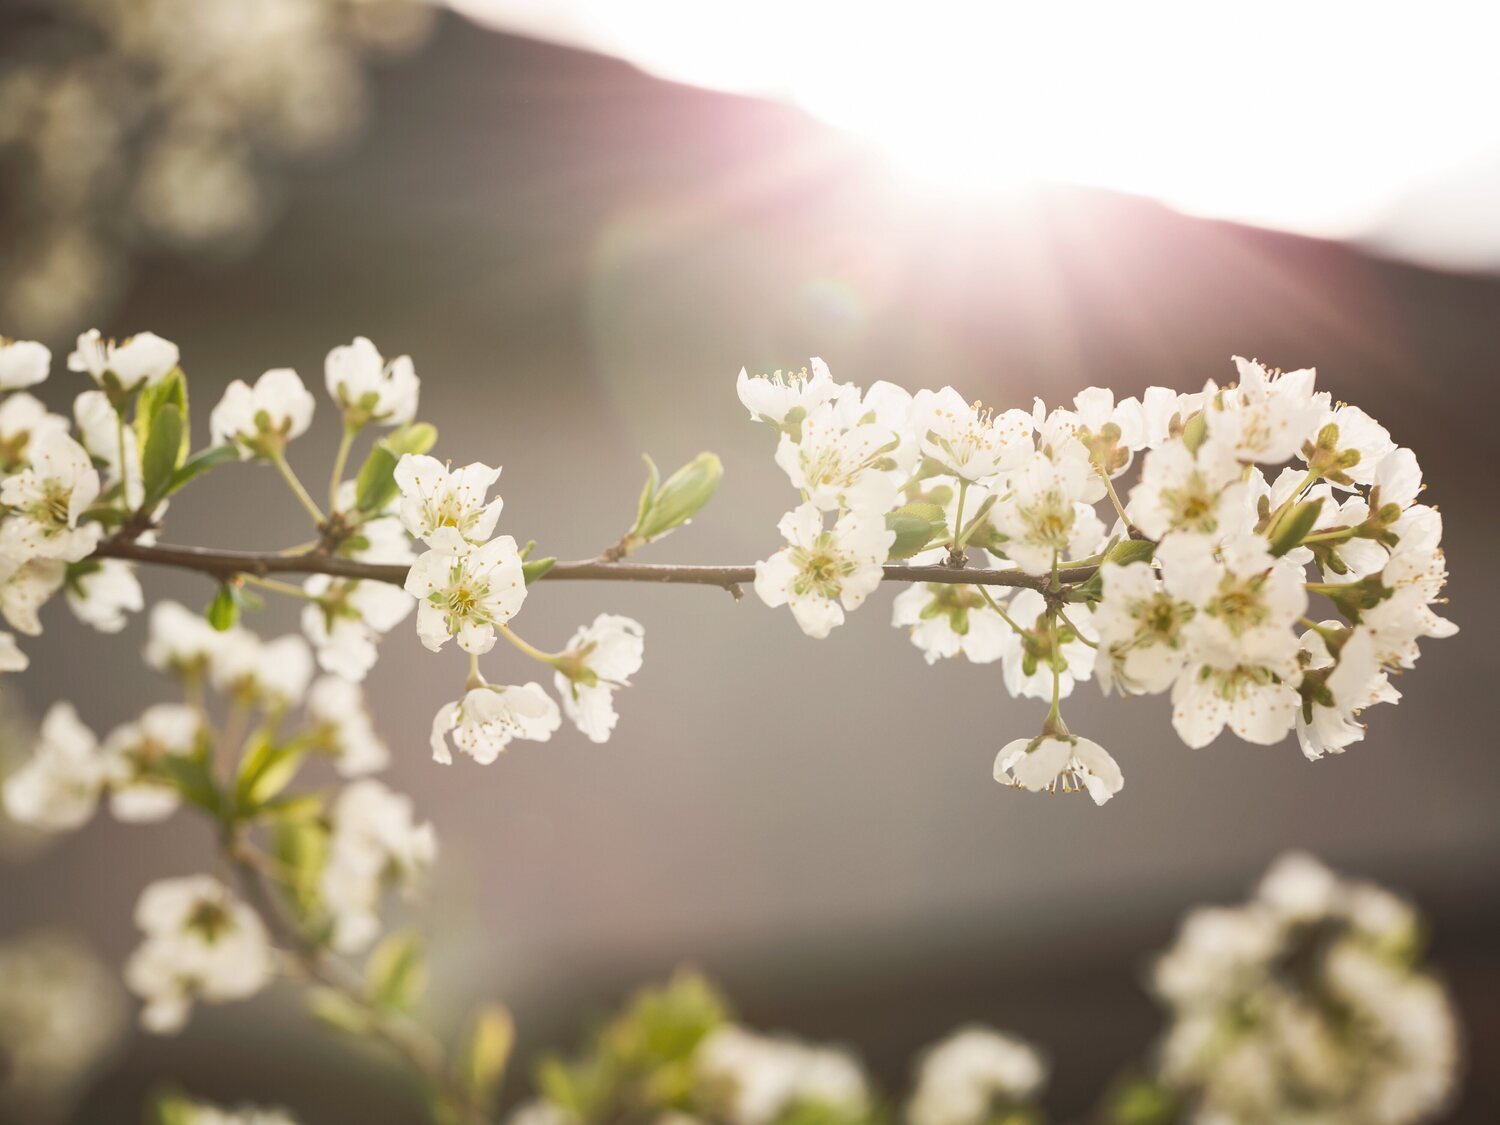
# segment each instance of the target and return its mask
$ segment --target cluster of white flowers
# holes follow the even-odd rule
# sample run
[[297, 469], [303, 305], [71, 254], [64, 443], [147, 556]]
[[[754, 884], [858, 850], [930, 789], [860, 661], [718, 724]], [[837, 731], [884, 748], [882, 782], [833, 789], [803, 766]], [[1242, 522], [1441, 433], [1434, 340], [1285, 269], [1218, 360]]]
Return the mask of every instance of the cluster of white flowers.
[[271, 943], [259, 915], [214, 877], [200, 875], [160, 880], [145, 888], [137, 904], [134, 919], [146, 936], [125, 965], [125, 983], [146, 1003], [140, 1018], [144, 1028], [157, 1033], [172, 1033], [184, 1027], [196, 999], [219, 1003], [254, 995], [269, 982], [274, 968]]
[[1275, 863], [1248, 904], [1198, 909], [1187, 916], [1175, 945], [1155, 964], [1153, 988], [1170, 1010], [1171, 1022], [1160, 1048], [1160, 1079], [1185, 1099], [1196, 1120], [1245, 1125], [1414, 1125], [1440, 1114], [1455, 1089], [1459, 1050], [1457, 1026], [1450, 1002], [1440, 983], [1419, 966], [1420, 922], [1409, 903], [1374, 885], [1341, 879], [1309, 855], [1291, 854]]
[[985, 1125], [989, 1122], [1019, 1120], [1010, 1115], [1038, 1097], [1049, 1074], [1046, 1061], [1033, 1046], [1014, 1036], [978, 1025], [961, 1028], [926, 1052], [919, 1065], [915, 1088], [905, 1110], [909, 1125]]
[[732, 1125], [770, 1125], [799, 1109], [843, 1111], [853, 1115], [861, 1112], [872, 1102], [869, 1084], [858, 1058], [842, 1048], [808, 1044], [787, 1036], [767, 1036], [731, 1023], [709, 1033], [693, 1055], [693, 1068], [705, 1103], [718, 1110], [713, 1116]]
[[324, 903], [334, 919], [332, 946], [339, 952], [349, 954], [364, 952], [380, 933], [379, 907], [385, 887], [393, 881], [410, 890], [432, 864], [436, 854], [436, 841], [431, 823], [416, 823], [411, 800], [373, 779], [362, 779], [345, 787], [332, 806], [328, 858], [321, 874], [320, 887]]
[[[1282, 375], [1237, 357], [1238, 382], [1185, 395], [1159, 386], [1118, 403], [1108, 389], [1088, 388], [1066, 408], [994, 411], [966, 402], [953, 388], [910, 394], [890, 384], [838, 384], [820, 360], [798, 375], [739, 376], [738, 395], [753, 418], [778, 429], [777, 461], [803, 499], [778, 525], [788, 545], [756, 567], [756, 591], [770, 606], [788, 605], [805, 634], [823, 639], [875, 590], [887, 562], [962, 567], [981, 555], [1012, 570], [1018, 590], [953, 580], [915, 584], [896, 598], [893, 618], [930, 662], [961, 655], [976, 663], [1000, 663], [1009, 693], [1053, 702], [1042, 734], [1003, 746], [994, 762], [997, 781], [1032, 790], [1082, 790], [1101, 804], [1121, 789], [1124, 776], [1106, 750], [1067, 731], [1058, 707], [1078, 682], [1097, 676], [1105, 692], [1172, 694], [1174, 727], [1188, 746], [1203, 747], [1227, 727], [1246, 741], [1273, 745], [1294, 729], [1309, 759], [1341, 750], [1364, 735], [1357, 717], [1366, 706], [1399, 698], [1386, 676], [1416, 661], [1418, 638], [1448, 636], [1457, 628], [1432, 612], [1446, 580], [1439, 514], [1416, 501], [1423, 485], [1415, 457], [1365, 413], [1316, 391], [1311, 369]], [[1317, 597], [1341, 616], [1315, 622], [1306, 614]], [[1139, 460], [1139, 478], [1126, 493], [1115, 485]]]

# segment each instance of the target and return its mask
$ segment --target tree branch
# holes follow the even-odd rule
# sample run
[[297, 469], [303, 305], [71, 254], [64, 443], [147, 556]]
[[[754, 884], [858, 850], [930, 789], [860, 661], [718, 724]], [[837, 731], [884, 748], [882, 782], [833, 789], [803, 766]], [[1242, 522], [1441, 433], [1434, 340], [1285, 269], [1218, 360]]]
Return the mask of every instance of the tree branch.
[[[360, 562], [315, 550], [288, 555], [228, 551], [187, 546], [149, 545], [119, 536], [101, 542], [93, 557], [119, 559], [196, 571], [223, 581], [239, 576], [265, 577], [275, 573], [314, 574], [402, 585], [408, 572], [407, 565]], [[715, 586], [732, 591], [755, 580], [754, 565], [681, 565], [582, 560], [557, 563], [539, 579], [545, 581], [616, 581]], [[996, 569], [890, 563], [884, 566], [885, 581], [975, 585], [1046, 590], [1051, 576], [1033, 576], [1014, 568]], [[1065, 566], [1057, 574], [1063, 584], [1087, 581], [1099, 569], [1093, 564]]]

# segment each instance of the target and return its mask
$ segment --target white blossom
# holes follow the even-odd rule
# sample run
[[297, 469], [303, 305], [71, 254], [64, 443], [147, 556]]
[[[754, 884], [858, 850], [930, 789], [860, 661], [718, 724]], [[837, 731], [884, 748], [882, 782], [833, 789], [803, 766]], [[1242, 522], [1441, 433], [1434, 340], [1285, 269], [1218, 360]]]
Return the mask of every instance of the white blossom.
[[143, 653], [147, 665], [160, 672], [188, 676], [204, 675], [208, 672], [216, 655], [225, 647], [227, 634], [215, 630], [202, 616], [174, 601], [162, 600], [153, 605], [148, 618], [148, 642]]
[[517, 686], [483, 685], [469, 690], [460, 701], [445, 704], [436, 714], [432, 725], [431, 744], [434, 760], [449, 765], [453, 759], [446, 743], [450, 731], [455, 747], [481, 764], [490, 764], [515, 739], [547, 741], [561, 724], [561, 715], [557, 704], [537, 682]]
[[1208, 440], [1194, 453], [1179, 439], [1145, 454], [1140, 479], [1130, 493], [1127, 510], [1132, 523], [1152, 539], [1160, 540], [1173, 530], [1220, 538], [1248, 525], [1251, 510], [1241, 470], [1227, 445]]
[[271, 706], [284, 708], [295, 706], [302, 701], [313, 672], [313, 658], [306, 642], [301, 636], [289, 635], [265, 641], [246, 629], [236, 627], [219, 635], [220, 641], [212, 655], [211, 669], [214, 683], [221, 690], [261, 701]]
[[320, 668], [353, 681], [362, 681], [377, 660], [377, 641], [407, 617], [415, 605], [411, 596], [401, 588], [383, 582], [334, 579], [326, 575], [313, 575], [303, 586], [310, 599], [302, 614], [303, 631], [314, 647]]
[[692, 1058], [699, 1084], [704, 1087], [710, 1100], [721, 1105], [730, 1125], [767, 1125], [785, 1113], [801, 1107], [858, 1112], [868, 1107], [869, 1087], [860, 1064], [851, 1054], [838, 1048], [809, 1045], [788, 1037], [759, 1035], [733, 1024], [716, 1028], [698, 1046]]
[[50, 830], [65, 830], [79, 827], [92, 817], [107, 776], [94, 734], [81, 721], [71, 704], [64, 702], [54, 703], [43, 718], [39, 740], [30, 758], [4, 781], [3, 798], [6, 813], [16, 822]]
[[400, 425], [410, 423], [416, 414], [420, 384], [410, 356], [400, 356], [387, 362], [368, 338], [357, 336], [351, 344], [334, 347], [325, 359], [325, 379], [328, 391], [344, 413], [347, 424], [357, 427], [367, 422], [383, 425]]
[[98, 330], [89, 330], [78, 337], [75, 351], [68, 358], [69, 371], [89, 374], [95, 381], [107, 389], [113, 381], [123, 390], [130, 391], [143, 384], [150, 385], [161, 381], [178, 366], [179, 350], [176, 345], [150, 332], [139, 333], [122, 343], [103, 340]]
[[102, 756], [110, 793], [110, 808], [117, 819], [129, 822], [148, 822], [161, 820], [173, 813], [180, 804], [179, 793], [162, 772], [162, 760], [170, 756], [188, 757], [197, 750], [202, 732], [201, 717], [193, 708], [182, 704], [163, 703], [148, 707], [138, 719], [115, 728], [103, 741]]
[[432, 547], [455, 548], [460, 540], [478, 544], [491, 538], [504, 501], [498, 496], [487, 503], [484, 497], [502, 472], [500, 468], [492, 468], [476, 462], [453, 471], [431, 456], [407, 454], [400, 459], [395, 470], [395, 479], [401, 491], [400, 517], [409, 533]]
[[1005, 652], [1012, 631], [1009, 625], [970, 587], [957, 583], [944, 584], [913, 584], [894, 598], [892, 624], [897, 627], [907, 627], [912, 641], [922, 652], [928, 664], [961, 654], [973, 663], [984, 664], [999, 660]]
[[487, 653], [496, 642], [495, 628], [504, 626], [520, 609], [527, 594], [522, 562], [513, 537], [501, 536], [476, 547], [459, 540], [451, 547], [448, 540], [421, 555], [409, 570], [404, 590], [418, 600], [417, 635], [430, 651], [438, 652], [450, 637], [456, 637], [460, 647], [473, 654]]
[[980, 1025], [962, 1027], [924, 1053], [917, 1074], [915, 1089], [906, 1108], [906, 1120], [912, 1125], [983, 1125], [996, 1119], [996, 1110], [1015, 1107], [1036, 1099], [1047, 1077], [1047, 1063], [1034, 1047], [1018, 1038]]
[[996, 756], [994, 767], [994, 778], [1003, 784], [1022, 787], [1034, 792], [1086, 790], [1096, 805], [1103, 805], [1123, 787], [1123, 776], [1116, 762], [1100, 745], [1088, 739], [1058, 734], [1049, 734], [1033, 739], [1017, 739], [1005, 745]]
[[19, 471], [29, 465], [29, 451], [33, 444], [44, 447], [48, 438], [55, 436], [68, 436], [68, 422], [66, 418], [48, 411], [42, 402], [28, 393], [21, 392], [8, 395], [0, 402], [0, 471], [7, 474]]
[[1167, 690], [1177, 678], [1189, 656], [1185, 626], [1196, 612], [1190, 604], [1180, 601], [1165, 590], [1149, 564], [1122, 565], [1106, 564], [1103, 568], [1103, 593], [1091, 620], [1100, 640], [1096, 668], [1102, 690], [1107, 693], [1116, 687], [1126, 693], [1155, 693]]
[[263, 925], [256, 913], [215, 878], [200, 875], [159, 880], [146, 887], [136, 905], [135, 920], [146, 936], [128, 960], [124, 972], [127, 986], [145, 1002], [140, 1021], [144, 1029], [159, 1034], [173, 1034], [185, 1025], [195, 998], [216, 1003], [246, 998], [268, 984], [273, 970], [270, 944]]
[[798, 438], [783, 431], [775, 455], [776, 462], [787, 474], [790, 481], [817, 508], [824, 511], [853, 510], [880, 515], [893, 506], [900, 484], [893, 455], [901, 445], [898, 433], [863, 413], [858, 399], [851, 396], [813, 409], [802, 421]]
[[1239, 375], [1239, 384], [1220, 393], [1207, 421], [1210, 438], [1224, 445], [1238, 461], [1281, 464], [1300, 452], [1302, 444], [1315, 436], [1325, 409], [1314, 394], [1315, 373], [1311, 368], [1275, 375], [1256, 362], [1234, 357]]
[[1101, 545], [1106, 532], [1102, 522], [1091, 506], [1080, 499], [1089, 485], [1089, 467], [1075, 460], [1056, 462], [1040, 454], [1032, 454], [1010, 480], [1011, 492], [996, 505], [991, 517], [997, 529], [1008, 537], [1004, 545], [1005, 554], [1022, 570], [1033, 575], [1047, 575], [1059, 561], [1086, 557]]
[[114, 633], [121, 631], [127, 623], [127, 614], [141, 611], [144, 607], [144, 594], [133, 568], [122, 560], [105, 559], [85, 564], [69, 576], [66, 585], [68, 605], [80, 620], [101, 632]]
[[47, 347], [35, 341], [12, 340], [0, 336], [0, 392], [7, 392], [39, 384], [47, 378], [50, 371], [51, 353]]
[[66, 564], [57, 559], [34, 559], [18, 566], [0, 556], [0, 612], [10, 626], [23, 635], [36, 636], [43, 631], [38, 613], [42, 607], [64, 584], [66, 577]]
[[799, 373], [777, 371], [770, 375], [750, 376], [743, 367], [735, 384], [738, 396], [753, 420], [766, 422], [774, 426], [790, 423], [794, 426], [815, 409], [853, 388], [846, 384], [834, 384], [827, 364], [815, 356], [811, 361], [811, 374], [805, 369]]
[[769, 559], [756, 562], [755, 591], [770, 608], [788, 604], [799, 627], [810, 637], [822, 639], [843, 622], [845, 611], [857, 609], [882, 581], [882, 567], [895, 537], [881, 515], [851, 510], [840, 517], [832, 529], [824, 530], [822, 514], [814, 504], [806, 503], [783, 516], [777, 527], [788, 544]]
[[1346, 404], [1342, 404], [1324, 414], [1323, 425], [1337, 426], [1336, 453], [1357, 453], [1358, 457], [1353, 465], [1344, 466], [1339, 470], [1351, 485], [1374, 485], [1382, 460], [1397, 449], [1387, 429], [1359, 407]]
[[210, 427], [213, 443], [234, 445], [242, 460], [279, 456], [286, 443], [303, 434], [310, 426], [315, 408], [315, 400], [295, 371], [283, 368], [265, 371], [251, 386], [240, 379], [231, 382], [210, 415]]
[[1430, 606], [1441, 601], [1447, 577], [1446, 562], [1441, 546], [1442, 518], [1436, 509], [1419, 504], [1407, 509], [1391, 529], [1399, 537], [1378, 579], [1387, 596], [1362, 616], [1361, 622], [1370, 632], [1381, 664], [1406, 668], [1413, 667], [1419, 654], [1417, 640], [1424, 637], [1443, 638], [1457, 633], [1457, 625], [1437, 615]]
[[436, 842], [431, 823], [416, 823], [411, 799], [368, 777], [345, 785], [332, 806], [328, 859], [318, 882], [324, 903], [334, 920], [333, 947], [344, 955], [366, 950], [378, 935], [380, 899], [387, 884], [396, 883], [409, 891], [431, 865], [436, 855]]
[[1028, 412], [1014, 409], [997, 414], [977, 403], [969, 404], [950, 386], [937, 391], [921, 390], [913, 398], [910, 422], [918, 437], [922, 451], [958, 478], [975, 483], [986, 481], [1001, 472], [1017, 468], [1034, 453], [1032, 417]]
[[629, 678], [642, 667], [644, 648], [644, 630], [640, 623], [621, 615], [601, 614], [589, 625], [581, 628], [575, 633], [558, 663], [555, 683], [565, 714], [586, 737], [597, 743], [606, 743], [617, 721], [613, 698], [615, 690], [629, 685]]
[[100, 479], [85, 450], [65, 433], [34, 434], [27, 448], [29, 467], [0, 480], [0, 502], [11, 509], [0, 531], [0, 553], [19, 559], [38, 557], [78, 561], [93, 552], [101, 535], [98, 524], [79, 522], [100, 493]]
[[1057, 646], [1054, 653], [1046, 599], [1037, 590], [1021, 589], [1013, 596], [1006, 607], [1011, 619], [1026, 632], [1024, 636], [1010, 629], [1005, 637], [1001, 656], [1003, 681], [1010, 695], [1023, 698], [1051, 699], [1054, 691], [1053, 662], [1057, 664], [1057, 693], [1059, 698], [1069, 698], [1078, 682], [1086, 681], [1092, 676], [1098, 652], [1090, 642], [1094, 641], [1091, 610], [1085, 605], [1068, 606], [1067, 619], [1082, 632], [1076, 635], [1071, 625], [1058, 621]]
[[[1372, 636], [1367, 629], [1357, 627], [1345, 635], [1336, 660], [1329, 654], [1327, 642], [1319, 631], [1310, 630], [1300, 638], [1305, 666], [1301, 704], [1297, 714], [1296, 727], [1300, 748], [1310, 761], [1329, 753], [1339, 753], [1364, 737], [1365, 729], [1356, 719], [1362, 710], [1377, 703], [1399, 701], [1400, 696], [1379, 664]], [[1322, 622], [1322, 629], [1336, 629], [1336, 622]], [[1317, 690], [1308, 690], [1314, 682]]]
[[308, 720], [317, 726], [316, 737], [334, 756], [335, 767], [342, 776], [352, 778], [383, 770], [389, 763], [389, 750], [375, 730], [358, 685], [338, 675], [327, 675], [316, 680], [307, 695]]

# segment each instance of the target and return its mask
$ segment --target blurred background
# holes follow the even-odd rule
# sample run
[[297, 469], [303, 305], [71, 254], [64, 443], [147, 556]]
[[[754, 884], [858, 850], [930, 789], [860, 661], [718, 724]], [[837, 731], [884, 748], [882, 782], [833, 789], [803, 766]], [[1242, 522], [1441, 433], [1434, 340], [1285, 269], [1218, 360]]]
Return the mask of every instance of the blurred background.
[[[1347, 755], [1308, 764], [1293, 744], [1185, 749], [1171, 732], [1166, 700], [1074, 697], [1068, 722], [1117, 754], [1128, 785], [1108, 806], [1015, 794], [989, 778], [997, 746], [1035, 727], [1041, 708], [1006, 697], [996, 667], [928, 666], [890, 623], [885, 591], [824, 643], [805, 640], [787, 615], [710, 590], [544, 584], [526, 603], [526, 636], [547, 646], [606, 609], [646, 623], [647, 659], [606, 747], [566, 734], [483, 767], [431, 763], [426, 728], [464, 669], [461, 653], [433, 657], [398, 629], [366, 687], [398, 762], [389, 779], [438, 824], [444, 860], [419, 911], [431, 935], [439, 1023], [479, 995], [505, 998], [521, 1023], [521, 1054], [560, 1044], [636, 982], [692, 962], [721, 981], [751, 1024], [852, 1043], [897, 1087], [914, 1049], [965, 1019], [1015, 1029], [1052, 1052], [1054, 1111], [1078, 1114], [1161, 1026], [1140, 975], [1192, 903], [1238, 900], [1275, 855], [1293, 846], [1410, 894], [1432, 919], [1435, 961], [1452, 986], [1467, 1030], [1468, 1076], [1456, 1123], [1500, 1119], [1500, 785], [1490, 707], [1500, 600], [1482, 588], [1495, 549], [1493, 336], [1500, 321], [1500, 85], [1482, 12], [1436, 5], [1415, 26], [1341, 8], [1158, 27], [1085, 14], [972, 27], [940, 4], [917, 27], [774, 3], [726, 13], [665, 3], [601, 6], [465, 0], [465, 15], [392, 2], [227, 4], [72, 0], [0, 11], [0, 331], [45, 339], [58, 359], [41, 397], [65, 412], [77, 381], [60, 368], [78, 330], [153, 331], [180, 343], [202, 426], [224, 383], [288, 365], [320, 385], [323, 354], [357, 334], [414, 358], [444, 457], [503, 463], [504, 530], [563, 558], [595, 555], [632, 521], [643, 451], [667, 467], [711, 448], [727, 466], [722, 491], [696, 524], [651, 551], [655, 561], [749, 562], [770, 552], [791, 493], [732, 390], [734, 374], [827, 359], [837, 379], [954, 387], [996, 406], [1062, 401], [1092, 383], [1126, 394], [1232, 378], [1231, 354], [1318, 370], [1320, 386], [1367, 409], [1419, 455], [1446, 527], [1456, 639], [1434, 645]], [[128, 1040], [77, 1109], [77, 1122], [134, 1121], [145, 1090], [169, 1078], [206, 1097], [285, 1103], [309, 1123], [409, 1121], [395, 1082], [308, 1024], [284, 990], [244, 1005], [201, 1008], [183, 1037]], [[99, 817], [87, 830], [43, 847], [12, 847], [1, 871], [0, 938], [45, 926], [80, 931], [114, 964], [135, 944], [131, 906], [149, 878], [196, 871], [208, 842], [186, 816], [145, 831]], [[138, 660], [145, 622], [107, 639], [54, 610], [27, 675], [6, 682], [9, 724], [68, 696], [97, 730], [123, 720], [166, 689]], [[226, 468], [173, 504], [166, 540], [251, 549], [302, 539], [300, 513], [269, 470]], [[323, 479], [337, 424], [328, 409], [291, 454], [307, 479]], [[148, 593], [206, 603], [206, 579], [147, 573]], [[273, 605], [258, 628], [295, 630], [295, 608]]]

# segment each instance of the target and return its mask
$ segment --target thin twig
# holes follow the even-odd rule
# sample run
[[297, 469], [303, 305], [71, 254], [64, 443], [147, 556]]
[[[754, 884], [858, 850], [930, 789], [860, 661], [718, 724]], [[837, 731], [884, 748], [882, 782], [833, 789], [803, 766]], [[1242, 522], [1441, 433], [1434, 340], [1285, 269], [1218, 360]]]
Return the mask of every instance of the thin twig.
[[[315, 550], [291, 554], [241, 552], [159, 544], [147, 545], [122, 536], [100, 542], [94, 557], [111, 558], [198, 571], [222, 581], [241, 574], [261, 578], [277, 573], [315, 574], [400, 585], [405, 583], [408, 565], [360, 562]], [[539, 581], [615, 581], [716, 586], [728, 590], [755, 581], [754, 565], [680, 565], [583, 560], [556, 563]], [[884, 566], [885, 581], [1047, 589], [1052, 576], [1037, 577], [1013, 568], [995, 569], [892, 563]], [[1065, 586], [1086, 581], [1098, 571], [1095, 563], [1061, 567], [1057, 577]]]

